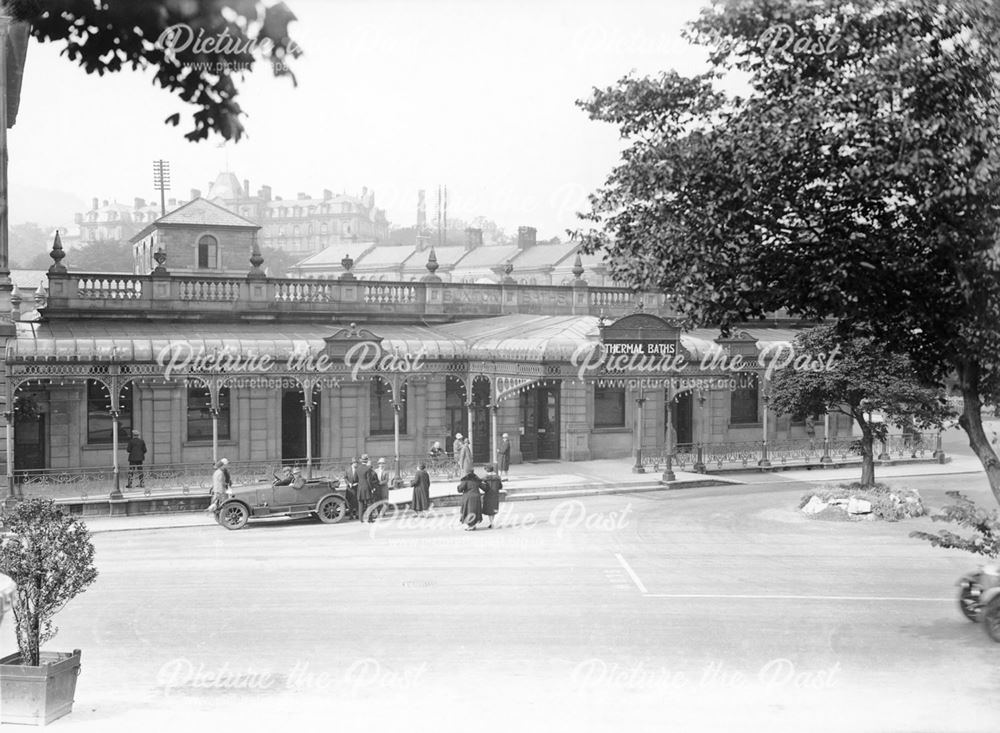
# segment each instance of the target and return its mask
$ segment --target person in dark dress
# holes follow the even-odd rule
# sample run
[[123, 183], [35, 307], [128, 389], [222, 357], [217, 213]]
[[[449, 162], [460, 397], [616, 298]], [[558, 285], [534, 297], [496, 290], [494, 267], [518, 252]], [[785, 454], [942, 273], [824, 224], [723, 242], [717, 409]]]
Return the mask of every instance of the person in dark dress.
[[466, 531], [475, 530], [477, 525], [482, 522], [482, 505], [480, 493], [481, 489], [481, 481], [474, 471], [470, 471], [463, 477], [458, 485], [458, 492], [463, 495], [460, 511], [460, 520], [465, 526]]
[[136, 475], [138, 478], [138, 485], [140, 488], [144, 487], [144, 478], [143, 465], [147, 450], [145, 442], [141, 439], [139, 431], [133, 430], [131, 436], [126, 445], [129, 466], [128, 477], [126, 488], [132, 488]]
[[358, 458], [352, 458], [350, 466], [346, 472], [344, 479], [346, 487], [346, 495], [351, 513], [355, 516], [358, 516], [358, 485], [359, 481]]
[[509, 471], [511, 448], [509, 434], [503, 433], [500, 447], [498, 449], [498, 474], [502, 474], [503, 480], [509, 480]]
[[411, 507], [414, 512], [420, 513], [426, 511], [430, 508], [429, 492], [430, 478], [424, 463], [420, 463], [411, 482], [413, 489]]
[[276, 473], [274, 474], [274, 479], [273, 486], [279, 487], [280, 486], [286, 486], [291, 485], [293, 478], [291, 468], [287, 467], [283, 468], [280, 476]]
[[[365, 522], [365, 514], [369, 508], [373, 500], [377, 486], [378, 480], [371, 466], [369, 456], [366, 454], [361, 456], [361, 463], [358, 473], [358, 519]], [[367, 517], [368, 521], [373, 522], [375, 517]]]
[[481, 488], [483, 492], [482, 503], [482, 514], [487, 517], [489, 522], [486, 528], [492, 528], [495, 515], [499, 512], [500, 494], [503, 485], [500, 478], [495, 471], [494, 466], [490, 465], [486, 468], [486, 476], [482, 481]]

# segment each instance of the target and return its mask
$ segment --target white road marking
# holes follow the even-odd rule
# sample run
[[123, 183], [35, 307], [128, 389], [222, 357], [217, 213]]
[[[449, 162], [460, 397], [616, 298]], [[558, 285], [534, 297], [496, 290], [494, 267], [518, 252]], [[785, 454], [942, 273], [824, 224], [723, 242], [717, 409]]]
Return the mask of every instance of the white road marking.
[[774, 600], [805, 600], [838, 601], [876, 601], [899, 602], [945, 602], [952, 603], [956, 600], [952, 598], [910, 597], [845, 596], [805, 595], [759, 594], [669, 594], [647, 593], [633, 573], [633, 578], [646, 597], [655, 598], [700, 599], [751, 599]]
[[648, 596], [648, 591], [640, 579], [620, 553], [616, 553], [615, 556], [628, 574], [640, 592]]

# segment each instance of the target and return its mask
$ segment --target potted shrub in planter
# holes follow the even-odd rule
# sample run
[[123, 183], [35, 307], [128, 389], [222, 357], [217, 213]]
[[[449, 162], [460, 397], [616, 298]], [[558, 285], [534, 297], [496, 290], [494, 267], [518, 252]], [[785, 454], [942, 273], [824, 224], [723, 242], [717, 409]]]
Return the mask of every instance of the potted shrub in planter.
[[0, 572], [9, 576], [17, 585], [12, 606], [19, 652], [0, 659], [0, 722], [44, 725], [71, 711], [80, 664], [80, 649], [71, 653], [41, 652], [41, 645], [53, 637], [57, 630], [52, 624], [52, 618], [67, 602], [87, 588], [98, 577], [94, 562], [94, 548], [85, 525], [48, 499], [35, 498], [19, 503], [6, 519], [5, 528], [7, 532], [0, 543]]

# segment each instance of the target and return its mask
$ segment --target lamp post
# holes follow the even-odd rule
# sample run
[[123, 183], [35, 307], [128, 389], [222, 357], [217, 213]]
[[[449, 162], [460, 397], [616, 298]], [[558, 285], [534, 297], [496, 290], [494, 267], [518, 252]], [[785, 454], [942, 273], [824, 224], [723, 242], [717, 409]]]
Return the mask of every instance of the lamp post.
[[767, 439], [768, 437], [768, 413], [769, 395], [767, 381], [765, 377], [764, 382], [764, 389], [762, 397], [763, 406], [762, 423], [762, 433], [763, 433], [761, 458], [757, 465], [762, 468], [772, 467], [768, 457]]
[[637, 408], [636, 412], [635, 451], [635, 462], [632, 468], [632, 473], [646, 473], [642, 461], [643, 420], [643, 406], [646, 401], [642, 387], [640, 385], [636, 402]]
[[706, 397], [703, 391], [699, 390], [698, 396], [699, 408], [699, 441], [697, 447], [696, 460], [693, 466], [694, 471], [700, 473], [705, 473], [706, 467], [703, 458], [703, 448], [705, 424], [705, 407]]
[[303, 407], [305, 419], [306, 465], [306, 475], [307, 479], [312, 479], [312, 417], [313, 407], [311, 397], [311, 387], [306, 395], [304, 392], [304, 400]]
[[668, 382], [666, 397], [666, 410], [665, 414], [666, 424], [665, 466], [664, 471], [661, 477], [661, 482], [666, 483], [672, 482], [676, 480], [675, 474], [672, 468], [673, 452], [673, 398], [670, 385]]
[[118, 419], [120, 412], [116, 409], [112, 408], [109, 412], [112, 420], [112, 448], [113, 470], [113, 486], [109, 498], [113, 500], [119, 500], [123, 498], [120, 488], [120, 472], [118, 452], [119, 450], [119, 428]]
[[829, 441], [830, 427], [829, 413], [828, 411], [824, 413], [824, 436], [823, 440], [824, 450], [823, 455], [820, 460], [820, 464], [827, 464], [832, 463], [832, 458], [830, 454], [830, 439]]

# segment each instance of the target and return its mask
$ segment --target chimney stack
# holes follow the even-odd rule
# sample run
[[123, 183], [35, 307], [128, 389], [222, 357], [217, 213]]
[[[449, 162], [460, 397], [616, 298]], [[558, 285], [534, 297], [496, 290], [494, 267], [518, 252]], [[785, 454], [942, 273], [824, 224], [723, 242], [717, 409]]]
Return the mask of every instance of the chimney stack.
[[297, 195], [297, 199], [300, 200], [305, 200], [309, 198], [307, 194], [300, 191]]
[[99, 202], [97, 197], [93, 197], [92, 200], [92, 205], [91, 210], [97, 210], [99, 207]]
[[201, 197], [201, 191], [193, 187], [190, 191], [190, 200], [194, 200]]
[[270, 202], [272, 198], [272, 191], [271, 186], [265, 185], [260, 188], [259, 196], [266, 202]]
[[470, 228], [465, 229], [466, 237], [465, 251], [470, 251], [483, 245], [483, 230], [480, 228]]
[[243, 179], [243, 190], [245, 198], [250, 196], [250, 184], [249, 179]]
[[145, 208], [146, 204], [145, 199], [137, 197], [134, 200], [134, 209], [138, 210], [139, 209]]
[[536, 243], [537, 232], [536, 228], [527, 226], [520, 226], [518, 229], [517, 243], [518, 249], [525, 250], [533, 247]]
[[323, 199], [324, 201], [328, 201], [332, 200], [333, 196], [333, 192], [329, 189], [324, 189], [323, 192]]

